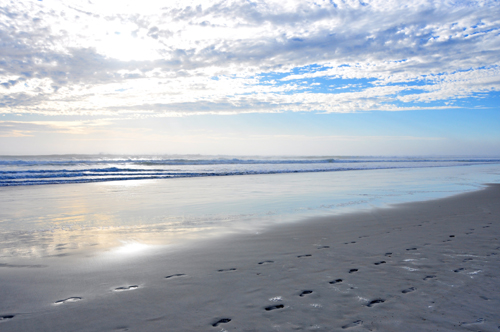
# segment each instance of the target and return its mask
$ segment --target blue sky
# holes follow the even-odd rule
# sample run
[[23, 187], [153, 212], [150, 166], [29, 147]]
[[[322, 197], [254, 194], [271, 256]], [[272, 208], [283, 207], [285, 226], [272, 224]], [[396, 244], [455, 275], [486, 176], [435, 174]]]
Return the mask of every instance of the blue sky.
[[490, 1], [332, 1], [49, 1], [38, 1], [4, 2], [0, 9], [0, 154], [105, 153], [157, 153], [331, 155], [404, 155], [453, 154], [500, 155], [500, 1]]

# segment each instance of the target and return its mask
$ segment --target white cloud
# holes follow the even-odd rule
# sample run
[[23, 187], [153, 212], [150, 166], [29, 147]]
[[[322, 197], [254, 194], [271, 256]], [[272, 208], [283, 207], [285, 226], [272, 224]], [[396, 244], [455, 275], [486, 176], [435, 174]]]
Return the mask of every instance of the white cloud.
[[[157, 1], [84, 2], [76, 1], [27, 1], [5, 4], [0, 10], [0, 113], [78, 114], [107, 114], [131, 113], [140, 116], [158, 116], [209, 113], [271, 112], [292, 111], [351, 112], [357, 111], [418, 109], [421, 102], [440, 102], [444, 108], [451, 101], [500, 89], [500, 7], [496, 1], [437, 1], [425, 0], [406, 2], [391, 0], [353, 1], [172, 1], [159, 5]], [[350, 91], [335, 88], [333, 93], [310, 93], [323, 86], [308, 79], [345, 79]], [[283, 79], [270, 79], [265, 85], [258, 79], [270, 73], [288, 73]], [[353, 80], [371, 79], [370, 84], [358, 85]], [[297, 68], [306, 70], [297, 75]]]
[[106, 119], [100, 119], [98, 120], [76, 121], [28, 121], [30, 122], [22, 121], [0, 121], [0, 137], [9, 137], [32, 136], [36, 133], [43, 132], [73, 134], [81, 134], [86, 135], [96, 130], [97, 128], [109, 126], [112, 122]]

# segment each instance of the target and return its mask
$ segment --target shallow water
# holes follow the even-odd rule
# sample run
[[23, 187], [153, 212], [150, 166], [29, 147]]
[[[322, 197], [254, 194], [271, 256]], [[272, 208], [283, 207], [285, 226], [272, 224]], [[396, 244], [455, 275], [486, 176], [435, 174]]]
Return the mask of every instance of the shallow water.
[[119, 248], [139, 248], [143, 245], [169, 245], [240, 232], [257, 232], [270, 225], [278, 223], [299, 221], [311, 216], [334, 214], [398, 203], [433, 199], [478, 189], [485, 183], [500, 182], [500, 165], [476, 165], [455, 167], [372, 170], [317, 173], [270, 174], [241, 176], [144, 180], [57, 185], [8, 187], [0, 187], [0, 256], [5, 257], [65, 256], [90, 251], [115, 250]]

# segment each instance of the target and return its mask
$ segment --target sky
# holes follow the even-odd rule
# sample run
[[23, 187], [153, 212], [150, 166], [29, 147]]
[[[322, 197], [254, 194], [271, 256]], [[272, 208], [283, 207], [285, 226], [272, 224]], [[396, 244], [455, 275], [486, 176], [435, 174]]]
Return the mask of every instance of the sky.
[[154, 154], [315, 155], [500, 155], [500, 1], [356, 0], [218, 1], [80, 0], [0, 1], [0, 155], [87, 153]]

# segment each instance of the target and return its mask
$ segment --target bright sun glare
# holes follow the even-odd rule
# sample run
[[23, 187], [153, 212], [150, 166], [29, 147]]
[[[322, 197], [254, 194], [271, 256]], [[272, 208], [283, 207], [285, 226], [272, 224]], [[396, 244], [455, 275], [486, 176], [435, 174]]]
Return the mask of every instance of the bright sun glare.
[[143, 252], [148, 249], [152, 249], [150, 245], [148, 245], [136, 242], [126, 242], [128, 243], [124, 243], [124, 245], [119, 247], [112, 251], [115, 253], [125, 255], [137, 254]]

